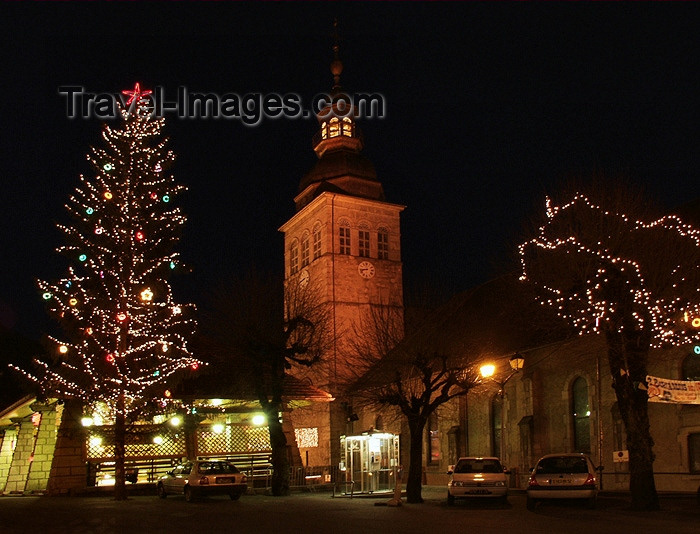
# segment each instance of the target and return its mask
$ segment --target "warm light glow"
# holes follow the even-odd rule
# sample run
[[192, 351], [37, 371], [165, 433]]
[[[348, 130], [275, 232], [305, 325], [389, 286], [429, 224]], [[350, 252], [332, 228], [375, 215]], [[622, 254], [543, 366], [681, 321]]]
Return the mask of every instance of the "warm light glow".
[[81, 425], [84, 427], [88, 427], [92, 426], [94, 422], [92, 417], [87, 416], [83, 416], [81, 419]]
[[495, 365], [491, 364], [485, 364], [480, 367], [480, 373], [484, 378], [488, 378], [494, 375], [495, 371]]
[[169, 422], [173, 427], [177, 427], [181, 425], [182, 421], [182, 419], [178, 416], [173, 416], [169, 421]]
[[252, 423], [257, 426], [263, 425], [266, 421], [265, 416], [260, 414], [257, 414], [252, 417]]
[[141, 300], [145, 302], [150, 302], [153, 298], [154, 294], [152, 290], [149, 288], [145, 288], [142, 292], [141, 290], [140, 296]]
[[163, 437], [161, 436], [155, 436], [152, 441], [153, 441], [154, 444], [159, 445], [163, 443], [164, 441]]
[[107, 190], [104, 194], [104, 198], [108, 200], [111, 200], [113, 197], [112, 193], [108, 191]]
[[65, 345], [60, 345], [58, 349], [58, 350], [60, 354], [64, 354], [68, 353], [68, 347]]
[[101, 445], [102, 443], [102, 438], [98, 436], [94, 436], [90, 438], [89, 442], [91, 447], [97, 447]]
[[223, 433], [225, 427], [224, 425], [220, 423], [215, 423], [217, 424], [212, 425], [212, 431], [217, 434]]

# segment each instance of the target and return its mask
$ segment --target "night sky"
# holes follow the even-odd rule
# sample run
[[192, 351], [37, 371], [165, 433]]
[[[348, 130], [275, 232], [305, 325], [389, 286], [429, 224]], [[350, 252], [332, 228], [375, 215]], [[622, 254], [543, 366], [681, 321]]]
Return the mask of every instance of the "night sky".
[[[700, 4], [576, 3], [358, 3], [214, 3], [2, 4], [1, 21], [0, 175], [3, 187], [0, 197], [0, 325], [37, 339], [50, 323], [33, 279], [61, 277], [66, 271], [53, 249], [63, 241], [53, 223], [68, 220], [63, 206], [81, 174], [91, 172], [84, 157], [90, 145], [99, 145], [101, 121], [66, 118], [66, 100], [57, 93], [60, 86], [79, 85], [95, 93], [161, 85], [173, 97], [179, 87], [211, 93], [298, 93], [306, 101], [331, 88], [332, 22], [338, 16], [341, 36], [342, 85], [349, 92], [381, 92], [386, 99], [387, 117], [362, 121], [366, 155], [373, 161], [389, 201], [407, 206], [402, 216], [404, 281], [408, 295], [430, 285], [452, 293], [483, 282], [509, 268], [525, 222], [543, 206], [544, 192], [555, 191], [572, 176], [588, 176], [594, 172], [621, 173], [643, 186], [668, 210], [699, 197], [700, 151], [698, 91], [700, 79]], [[265, 120], [254, 128], [232, 119], [181, 120], [166, 114], [166, 132], [178, 157], [173, 174], [190, 189], [181, 199], [188, 221], [179, 249], [194, 271], [178, 284], [183, 299], [198, 301], [222, 281], [250, 269], [282, 271], [283, 244], [278, 228], [293, 214], [298, 182], [316, 161], [310, 142], [318, 127], [314, 118]]]

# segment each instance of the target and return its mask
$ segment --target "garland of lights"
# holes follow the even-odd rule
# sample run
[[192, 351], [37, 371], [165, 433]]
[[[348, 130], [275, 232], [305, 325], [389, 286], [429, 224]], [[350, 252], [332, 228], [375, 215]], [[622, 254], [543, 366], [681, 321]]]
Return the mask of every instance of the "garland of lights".
[[[548, 197], [546, 203], [547, 222], [539, 228], [538, 236], [521, 244], [519, 250], [522, 269], [521, 280], [529, 280], [539, 291], [539, 302], [555, 309], [558, 315], [572, 324], [581, 335], [588, 333], [600, 333], [604, 327], [621, 332], [625, 327], [620, 315], [621, 302], [620, 295], [611, 290], [613, 276], [616, 281], [622, 280], [628, 293], [622, 297], [632, 303], [631, 321], [636, 332], [645, 330], [650, 334], [651, 346], [657, 348], [663, 345], [681, 345], [697, 340], [700, 318], [700, 231], [684, 223], [676, 216], [668, 216], [649, 223], [633, 220], [623, 214], [608, 211], [593, 203], [582, 194], [578, 194], [567, 204], [555, 207]], [[555, 287], [557, 280], [547, 283], [539, 273], [535, 277], [529, 273], [538, 271], [530, 259], [538, 250], [561, 253], [575, 257], [594, 266], [592, 274], [575, 291]], [[559, 219], [569, 216], [583, 225], [586, 220], [576, 219], [576, 210], [584, 210], [626, 232], [626, 236], [597, 234], [595, 243], [586, 242], [578, 235], [554, 236]], [[678, 263], [670, 264], [665, 272], [656, 272], [659, 258], [654, 256], [654, 241], [659, 235], [678, 245]], [[650, 232], [655, 232], [642, 248], [638, 246]], [[627, 238], [638, 247], [619, 245]], [[660, 275], [664, 281], [663, 286], [650, 280], [658, 280]]]
[[167, 277], [180, 266], [179, 255], [172, 251], [186, 218], [172, 202], [184, 190], [166, 170], [174, 160], [173, 152], [166, 149], [167, 139], [160, 138], [165, 119], [153, 119], [141, 101], [144, 94], [137, 84], [134, 91], [125, 92], [135, 100], [129, 109], [121, 108], [122, 128], [105, 127], [102, 134], [106, 148], [92, 148], [87, 158], [96, 173], [93, 177], [80, 176], [80, 183], [65, 206], [73, 221], [70, 225], [57, 224], [67, 243], [56, 250], [69, 258], [68, 276], [55, 282], [38, 280], [38, 286], [51, 314], [59, 320], [67, 340], [50, 337], [57, 350], [57, 363], [35, 360], [40, 371], [34, 374], [14, 367], [39, 385], [45, 393], [62, 398], [75, 398], [91, 405], [102, 402], [115, 411], [120, 395], [125, 399], [125, 414], [136, 410], [145, 399], [163, 396], [164, 387], [176, 372], [189, 369], [196, 370], [201, 364], [187, 349], [187, 339], [195, 330], [194, 305], [175, 303]]

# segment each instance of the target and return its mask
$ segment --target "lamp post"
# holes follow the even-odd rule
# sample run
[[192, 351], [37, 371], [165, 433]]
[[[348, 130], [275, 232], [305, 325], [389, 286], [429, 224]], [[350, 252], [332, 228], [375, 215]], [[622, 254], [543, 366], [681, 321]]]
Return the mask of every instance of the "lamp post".
[[523, 368], [524, 364], [524, 359], [521, 354], [517, 353], [509, 359], [509, 364], [512, 370], [503, 380], [497, 380], [493, 377], [497, 367], [493, 364], [486, 364], [480, 367], [480, 373], [482, 377], [487, 378], [499, 385], [499, 394], [501, 402], [501, 421], [500, 444], [500, 456], [502, 461], [505, 461], [505, 440], [506, 428], [505, 405], [504, 398], [505, 394], [504, 387], [509, 380]]

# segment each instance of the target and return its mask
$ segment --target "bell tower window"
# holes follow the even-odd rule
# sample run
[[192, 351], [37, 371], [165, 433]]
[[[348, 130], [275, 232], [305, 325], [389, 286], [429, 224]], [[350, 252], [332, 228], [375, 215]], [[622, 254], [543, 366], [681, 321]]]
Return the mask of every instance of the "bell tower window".
[[339, 253], [345, 255], [351, 255], [351, 248], [350, 225], [345, 221], [340, 222], [339, 235]]
[[359, 255], [361, 257], [370, 257], [370, 231], [366, 225], [360, 227], [358, 235]]
[[342, 129], [341, 134], [344, 136], [348, 137], [352, 137], [352, 129], [353, 125], [351, 119], [348, 117], [344, 117], [342, 121]]
[[301, 268], [308, 266], [310, 262], [310, 243], [309, 236], [308, 232], [305, 232], [302, 238], [301, 249]]
[[339, 121], [337, 117], [333, 117], [329, 122], [329, 132], [328, 136], [329, 138], [338, 137], [340, 134], [340, 126]]
[[377, 235], [378, 259], [388, 259], [389, 257], [388, 229], [381, 227], [378, 230]]
[[298, 245], [296, 241], [291, 244], [290, 251], [290, 274], [296, 274], [299, 270], [299, 254]]
[[314, 225], [313, 234], [313, 260], [318, 259], [321, 255], [321, 228], [320, 224]]

